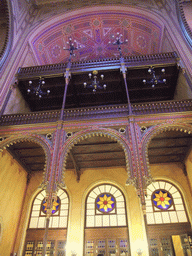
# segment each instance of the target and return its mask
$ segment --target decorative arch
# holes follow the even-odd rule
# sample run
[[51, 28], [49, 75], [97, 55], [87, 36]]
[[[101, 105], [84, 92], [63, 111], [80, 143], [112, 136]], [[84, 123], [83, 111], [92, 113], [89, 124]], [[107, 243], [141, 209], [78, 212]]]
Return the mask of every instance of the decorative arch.
[[77, 143], [85, 139], [86, 138], [94, 136], [102, 136], [110, 138], [113, 140], [117, 140], [117, 141], [122, 147], [124, 151], [125, 155], [126, 165], [126, 169], [128, 174], [128, 178], [126, 182], [127, 185], [131, 184], [135, 185], [134, 175], [133, 171], [131, 153], [131, 147], [129, 142], [126, 137], [122, 135], [117, 131], [112, 129], [106, 128], [95, 128], [95, 130], [94, 127], [91, 129], [89, 129], [75, 133], [73, 136], [68, 139], [67, 140], [63, 146], [62, 151], [61, 162], [62, 160], [62, 169], [61, 180], [65, 179], [64, 178], [64, 173], [66, 168], [67, 156], [72, 147]]
[[38, 144], [43, 148], [45, 155], [45, 165], [43, 175], [43, 179], [42, 186], [43, 188], [46, 184], [48, 172], [48, 169], [50, 165], [51, 157], [51, 153], [52, 149], [51, 146], [45, 137], [36, 134], [28, 133], [25, 133], [21, 134], [13, 135], [5, 139], [1, 142], [0, 143], [0, 151], [2, 151], [7, 148], [11, 145], [15, 144], [19, 142], [28, 141], [34, 142]]
[[[67, 41], [69, 36], [74, 37], [77, 41], [77, 43], [82, 45], [82, 51], [74, 56], [74, 61], [83, 61], [85, 60], [107, 58], [111, 57], [111, 48], [109, 52], [106, 43], [110, 40], [110, 36], [118, 31], [125, 31], [122, 33], [129, 37], [128, 47], [133, 49], [129, 52], [122, 46], [125, 56], [137, 53], [141, 55], [157, 53], [161, 51], [161, 46], [163, 38], [164, 24], [160, 16], [154, 15], [154, 12], [145, 11], [145, 9], [128, 5], [122, 5], [121, 4], [108, 6], [102, 5], [99, 6], [79, 8], [78, 10], [66, 12], [58, 15], [57, 17], [53, 17], [51, 21], [47, 21], [45, 16], [44, 22], [37, 26], [30, 36], [29, 41], [32, 50], [39, 64], [42, 65], [65, 62], [68, 60], [67, 52], [62, 50], [64, 45]], [[117, 57], [116, 48], [113, 57]], [[131, 34], [135, 34], [131, 41]], [[140, 24], [144, 22], [145, 26]], [[140, 33], [136, 34], [139, 29]], [[133, 44], [132, 40], [137, 43]], [[54, 41], [52, 36], [50, 35], [54, 35]], [[94, 48], [94, 51], [90, 50]], [[87, 51], [86, 49], [91, 49]]]
[[141, 141], [142, 149], [142, 155], [145, 169], [148, 170], [149, 176], [150, 174], [150, 170], [148, 154], [148, 147], [152, 139], [157, 135], [166, 131], [178, 131], [190, 134], [192, 133], [192, 125], [188, 124], [178, 123], [174, 123], [168, 122], [163, 124], [162, 124], [151, 127], [147, 130], [143, 137]]
[[3, 16], [6, 28], [3, 29], [6, 30], [4, 35], [3, 37], [4, 41], [3, 42], [3, 46], [0, 52], [0, 71], [10, 51], [12, 45], [13, 35], [13, 26], [12, 15], [13, 17], [12, 10], [12, 5], [10, 0], [3, 0], [2, 2], [3, 10], [1, 10], [4, 16]]

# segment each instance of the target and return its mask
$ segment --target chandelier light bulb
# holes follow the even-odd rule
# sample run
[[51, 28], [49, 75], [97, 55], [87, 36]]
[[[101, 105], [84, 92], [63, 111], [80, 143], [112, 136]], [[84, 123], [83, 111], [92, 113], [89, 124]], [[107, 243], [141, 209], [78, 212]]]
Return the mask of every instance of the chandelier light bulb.
[[30, 79], [29, 84], [32, 84], [32, 81]]
[[103, 88], [106, 89], [107, 85], [105, 84], [104, 83]]
[[47, 90], [47, 94], [51, 93], [50, 92], [50, 90]]
[[165, 73], [165, 69], [163, 67], [161, 71], [163, 73]]
[[102, 80], [104, 77], [104, 75], [102, 73], [101, 76]]
[[27, 89], [27, 92], [30, 93], [32, 91], [29, 89]]

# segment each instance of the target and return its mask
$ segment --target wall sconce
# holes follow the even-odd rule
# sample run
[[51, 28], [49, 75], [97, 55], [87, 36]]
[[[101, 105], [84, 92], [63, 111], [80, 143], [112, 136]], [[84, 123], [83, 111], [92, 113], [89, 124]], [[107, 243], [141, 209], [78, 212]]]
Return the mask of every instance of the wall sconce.
[[34, 94], [40, 98], [38, 99], [42, 98], [43, 95], [49, 95], [50, 91], [48, 88], [46, 92], [43, 90], [44, 83], [45, 84], [44, 78], [40, 77], [38, 82], [37, 86], [33, 86], [33, 83], [30, 79], [29, 83], [29, 86], [27, 90], [27, 93], [30, 94]]
[[139, 256], [141, 256], [143, 252], [144, 251], [140, 248], [138, 248], [137, 251], [136, 251]]
[[[105, 90], [107, 86], [106, 84], [100, 85], [100, 83], [97, 79], [99, 78], [97, 78], [98, 72], [99, 71], [95, 70], [91, 73], [93, 74], [89, 73], [88, 75], [91, 80], [92, 78], [92, 74], [93, 76], [92, 84], [88, 85], [86, 84], [88, 83], [84, 82], [84, 88], [93, 88], [93, 93], [96, 93], [96, 90], [99, 89], [103, 89]], [[100, 76], [103, 81], [104, 76], [102, 73]]]
[[[148, 69], [148, 73], [153, 76], [151, 77], [153, 78], [146, 80], [147, 79], [143, 79], [143, 84], [151, 84], [152, 89], [153, 88], [158, 84], [166, 84], [166, 80], [165, 78], [163, 79], [160, 78], [160, 76], [156, 76], [156, 74], [154, 68], [155, 67], [151, 67]], [[162, 75], [163, 74], [165, 74], [165, 70], [163, 67], [161, 70]]]

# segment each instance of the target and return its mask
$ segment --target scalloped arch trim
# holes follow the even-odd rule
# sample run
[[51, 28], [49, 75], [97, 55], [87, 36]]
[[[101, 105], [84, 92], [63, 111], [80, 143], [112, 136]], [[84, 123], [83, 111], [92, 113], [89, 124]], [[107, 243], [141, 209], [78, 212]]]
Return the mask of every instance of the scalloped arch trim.
[[124, 152], [125, 156], [127, 175], [128, 173], [128, 179], [126, 183], [127, 184], [135, 184], [133, 177], [133, 173], [131, 169], [131, 160], [130, 147], [129, 143], [125, 137], [115, 130], [102, 128], [104, 129], [88, 130], [82, 131], [77, 133], [68, 140], [67, 141], [64, 146], [62, 152], [63, 150], [63, 155], [62, 160], [63, 158], [62, 171], [62, 179], [64, 179], [64, 173], [66, 169], [67, 155], [68, 157], [69, 152], [73, 147], [73, 146], [79, 142], [84, 140], [85, 139], [93, 137], [106, 137], [116, 141], [120, 144]]
[[49, 162], [51, 158], [51, 147], [46, 140], [46, 139], [41, 136], [34, 134], [21, 134], [23, 135], [12, 136], [8, 138], [7, 138], [0, 143], [0, 152], [14, 144], [25, 141], [32, 142], [36, 143], [41, 146], [44, 151], [45, 155], [45, 162], [43, 176], [43, 183], [47, 182], [46, 181], [47, 171], [47, 167], [49, 166]]
[[192, 134], [192, 125], [186, 125], [179, 123], [172, 124], [168, 123], [165, 124], [152, 127], [151, 127], [143, 138], [142, 141], [142, 145], [143, 159], [145, 159], [145, 164], [148, 171], [149, 176], [151, 176], [150, 168], [149, 163], [148, 151], [148, 147], [152, 139], [157, 135], [167, 131], [176, 131]]

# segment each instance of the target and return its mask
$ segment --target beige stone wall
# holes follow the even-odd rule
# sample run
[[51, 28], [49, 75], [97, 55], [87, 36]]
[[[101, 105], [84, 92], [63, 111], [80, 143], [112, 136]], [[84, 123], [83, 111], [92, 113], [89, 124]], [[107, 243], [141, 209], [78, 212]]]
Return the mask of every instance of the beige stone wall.
[[21, 208], [25, 190], [26, 185], [27, 175], [26, 171], [19, 165], [17, 163], [5, 150], [0, 154], [0, 189], [1, 187], [0, 196], [0, 215], [2, 222], [2, 237], [0, 243], [0, 255], [5, 256], [9, 256], [12, 251], [14, 244], [15, 238], [17, 231], [18, 223], [20, 216], [21, 212]]
[[[143, 250], [143, 256], [148, 255], [146, 234], [144, 220], [139, 197], [137, 196], [136, 189], [132, 186], [126, 186], [125, 183], [127, 179], [127, 174], [124, 168], [106, 168], [90, 169], [84, 170], [81, 175], [80, 182], [77, 182], [75, 174], [73, 170], [67, 170], [65, 176], [66, 190], [69, 195], [70, 204], [69, 213], [69, 217], [67, 237], [67, 255], [71, 255], [71, 250], [76, 248], [77, 254], [79, 256], [83, 255], [84, 237], [85, 213], [85, 206], [86, 198], [91, 189], [100, 184], [105, 183], [109, 183], [115, 185], [123, 192], [126, 201], [128, 224], [128, 229], [131, 246], [131, 250], [132, 256], [136, 256], [137, 254], [138, 244]], [[192, 207], [190, 186], [187, 178], [184, 174], [181, 164], [160, 164], [158, 165], [151, 165], [151, 173], [154, 178], [159, 179], [163, 179], [173, 183], [178, 187], [182, 194], [184, 199], [189, 218], [192, 216]], [[17, 255], [22, 255], [25, 237], [25, 231], [27, 227], [31, 206], [33, 199], [39, 190], [38, 187], [42, 180], [42, 173], [37, 173], [32, 176], [29, 184], [26, 195], [23, 213], [21, 220], [21, 226], [18, 233], [19, 237], [22, 233], [22, 239], [17, 239], [16, 248]]]
[[136, 189], [132, 186], [126, 186], [125, 183], [127, 179], [127, 174], [124, 168], [101, 168], [97, 169], [93, 169], [85, 170], [81, 176], [79, 184], [76, 182], [76, 178], [73, 171], [67, 171], [65, 177], [66, 184], [70, 199], [69, 224], [68, 232], [67, 237], [67, 255], [70, 255], [73, 247], [77, 248], [78, 255], [83, 255], [83, 249], [84, 239], [85, 205], [86, 197], [90, 190], [94, 187], [100, 184], [105, 183], [109, 183], [115, 185], [122, 190], [126, 200], [127, 212], [129, 231], [129, 235], [132, 246], [131, 249], [133, 255], [137, 255], [136, 252], [138, 244], [141, 243], [143, 244], [144, 250], [143, 256], [147, 254], [147, 244], [145, 232], [144, 220], [142, 215], [140, 201], [136, 193]]
[[22, 214], [18, 231], [16, 241], [15, 248], [14, 253], [15, 251], [18, 255], [22, 255], [23, 250], [25, 242], [26, 232], [28, 225], [29, 218], [31, 210], [32, 203], [34, 198], [38, 192], [38, 191], [42, 190], [39, 187], [42, 182], [43, 177], [43, 173], [41, 172], [35, 172], [37, 173], [32, 173], [32, 175], [29, 183], [26, 190], [26, 194], [23, 206]]
[[186, 165], [186, 169], [187, 173], [190, 186], [191, 188], [191, 192], [192, 190], [192, 149], [185, 163]]

